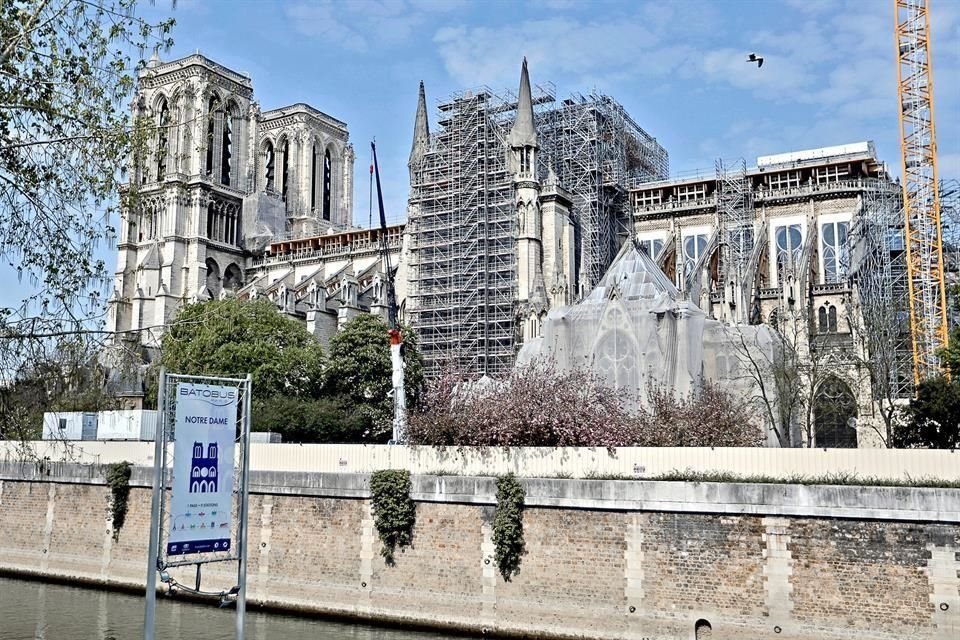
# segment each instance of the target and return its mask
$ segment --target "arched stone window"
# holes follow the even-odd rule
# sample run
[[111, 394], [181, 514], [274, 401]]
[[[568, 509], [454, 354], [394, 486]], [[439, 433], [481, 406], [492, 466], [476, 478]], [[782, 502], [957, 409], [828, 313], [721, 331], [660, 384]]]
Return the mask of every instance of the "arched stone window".
[[217, 133], [222, 126], [223, 111], [219, 97], [213, 94], [209, 99], [207, 107], [207, 125], [205, 171], [206, 175], [211, 176], [214, 174], [214, 160], [219, 158], [219, 141]]
[[268, 140], [265, 145], [264, 152], [265, 182], [265, 190], [268, 192], [275, 192], [275, 154], [272, 142]]
[[695, 624], [694, 631], [696, 640], [705, 640], [713, 637], [712, 634], [712, 626], [709, 621], [700, 618]]
[[232, 171], [232, 145], [235, 122], [235, 114], [237, 110], [236, 104], [231, 102], [225, 110], [223, 114], [223, 121], [220, 150], [220, 182], [225, 185], [231, 185]]
[[838, 322], [837, 307], [827, 302], [818, 309], [818, 325], [820, 333], [838, 332]]
[[312, 148], [311, 171], [310, 205], [312, 211], [315, 211], [317, 206], [318, 162], [318, 151], [315, 143]]
[[848, 385], [838, 378], [831, 376], [821, 383], [817, 390], [814, 401], [815, 441], [817, 447], [830, 448], [857, 448], [857, 441], [856, 421], [857, 415], [856, 401]]
[[216, 299], [219, 295], [221, 288], [220, 270], [218, 265], [215, 260], [211, 258], [207, 258], [206, 263], [207, 272], [206, 275], [206, 288], [212, 299]]
[[323, 219], [329, 221], [331, 218], [332, 166], [330, 150], [328, 149], [324, 152], [323, 165], [322, 196], [323, 215]]
[[162, 96], [158, 105], [157, 132], [156, 157], [156, 165], [157, 181], [162, 181], [166, 174], [167, 170], [167, 159], [169, 147], [168, 140], [168, 133], [170, 121], [170, 114], [167, 100]]
[[224, 272], [223, 283], [223, 289], [235, 292], [242, 286], [242, 274], [239, 267], [235, 263], [231, 263]]

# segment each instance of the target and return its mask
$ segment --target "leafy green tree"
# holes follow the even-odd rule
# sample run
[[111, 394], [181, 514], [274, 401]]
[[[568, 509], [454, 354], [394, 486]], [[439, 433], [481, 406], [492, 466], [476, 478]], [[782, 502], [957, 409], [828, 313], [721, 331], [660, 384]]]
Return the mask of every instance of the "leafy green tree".
[[360, 443], [366, 438], [367, 422], [361, 412], [356, 411], [347, 401], [339, 397], [310, 398], [276, 395], [264, 400], [254, 400], [252, 410], [253, 431], [267, 431], [281, 433], [285, 442], [320, 443]]
[[[122, 172], [136, 146], [143, 144], [150, 133], [142, 127], [131, 127], [128, 110], [137, 70], [152, 48], [169, 48], [172, 19], [151, 25], [136, 16], [136, 0], [0, 0], [0, 256], [40, 290], [32, 302], [40, 316], [27, 326], [7, 327], [7, 340], [64, 329], [81, 312], [99, 312], [99, 289], [109, 275], [102, 260], [94, 260], [93, 252], [98, 243], [114, 235], [107, 221], [119, 209]], [[24, 319], [8, 310], [0, 310], [0, 327]], [[73, 332], [88, 327], [69, 326]], [[91, 303], [79, 309], [79, 302]]]
[[[369, 314], [361, 314], [347, 323], [330, 341], [324, 388], [331, 395], [343, 397], [366, 419], [368, 438], [374, 441], [385, 441], [391, 432], [393, 415], [392, 380], [392, 367], [387, 325], [380, 317]], [[404, 349], [404, 381], [408, 408], [414, 409], [419, 402], [423, 388], [423, 360], [419, 351], [415, 335], [409, 327], [403, 327]]]
[[906, 410], [906, 420], [894, 431], [894, 446], [900, 447], [945, 449], [960, 447], [960, 384], [955, 376], [952, 380], [944, 376], [940, 376], [923, 381], [917, 389], [917, 394]]
[[951, 333], [948, 345], [940, 354], [943, 366], [949, 372], [953, 379], [960, 379], [960, 327], [955, 327]]
[[182, 306], [162, 340], [160, 363], [170, 372], [183, 374], [225, 376], [252, 374], [253, 399], [263, 401], [276, 396], [316, 397], [320, 390], [323, 366], [320, 344], [301, 323], [277, 311], [273, 304], [265, 300], [248, 302], [230, 299], [208, 301]]

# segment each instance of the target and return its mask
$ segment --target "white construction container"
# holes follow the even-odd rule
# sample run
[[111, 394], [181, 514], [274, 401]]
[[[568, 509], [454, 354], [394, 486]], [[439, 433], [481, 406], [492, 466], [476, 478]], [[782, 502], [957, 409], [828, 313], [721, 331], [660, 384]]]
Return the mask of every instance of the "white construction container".
[[97, 440], [142, 440], [151, 441], [155, 439], [157, 423], [157, 410], [119, 410], [117, 411], [100, 411], [97, 429]]
[[97, 436], [98, 417], [96, 413], [82, 412], [45, 412], [43, 418], [43, 427], [42, 440], [95, 440]]
[[277, 432], [250, 432], [250, 443], [282, 443], [282, 434]]

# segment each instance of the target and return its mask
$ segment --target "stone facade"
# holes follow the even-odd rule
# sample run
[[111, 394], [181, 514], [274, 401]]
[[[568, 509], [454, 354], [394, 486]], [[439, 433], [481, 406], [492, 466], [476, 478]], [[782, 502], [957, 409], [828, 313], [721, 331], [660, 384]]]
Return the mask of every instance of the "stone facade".
[[[414, 477], [413, 494], [418, 504], [413, 546], [396, 555], [396, 567], [384, 565], [372, 521], [366, 476], [254, 474], [250, 507], [248, 594], [252, 603], [280, 609], [527, 637], [686, 640], [709, 629], [713, 638], [820, 640], [953, 640], [960, 625], [960, 498], [958, 490], [806, 487], [803, 502], [792, 502], [790, 489], [764, 493], [749, 485], [711, 485], [709, 495], [693, 485], [559, 480], [526, 482], [528, 504], [523, 518], [526, 549], [519, 574], [507, 583], [494, 570], [491, 536], [495, 487], [492, 479]], [[135, 468], [127, 522], [114, 543], [107, 510], [109, 491], [98, 473], [70, 467], [56, 468], [46, 479], [9, 468], [0, 470], [0, 572], [64, 578], [95, 584], [135, 587], [144, 582], [150, 497], [148, 469]], [[236, 582], [235, 564], [214, 563], [203, 570], [205, 588], [227, 588]], [[829, 516], [831, 505], [856, 502], [855, 496], [866, 492], [884, 508]], [[632, 486], [649, 485], [663, 500], [648, 510], [630, 502]], [[935, 501], [945, 511], [941, 522], [921, 519], [917, 502]], [[771, 498], [748, 506], [753, 513], [736, 512], [746, 494]], [[193, 568], [171, 570], [176, 580], [192, 585]], [[728, 513], [710, 513], [712, 503]]]
[[[352, 229], [354, 154], [346, 124], [304, 103], [261, 112], [249, 78], [197, 54], [164, 64], [155, 56], [141, 73], [132, 115], [155, 125], [146, 156], [134, 163], [130, 174], [137, 198], [123, 217], [118, 237], [118, 260], [113, 293], [109, 302], [108, 329], [121, 340], [144, 349], [145, 359], [152, 359], [164, 330], [181, 304], [226, 297], [268, 297], [283, 311], [306, 322], [310, 331], [325, 341], [343, 322], [362, 310], [385, 314], [384, 269], [381, 257], [381, 231]], [[393, 269], [400, 263], [402, 227], [391, 227], [385, 235]]]
[[[870, 331], [863, 313], [867, 278], [862, 266], [869, 262], [865, 231], [892, 212], [873, 210], [875, 201], [896, 208], [900, 186], [893, 183], [871, 142], [763, 157], [755, 168], [718, 169], [718, 174], [642, 184], [631, 191], [635, 237], [682, 293], [708, 315], [735, 328], [763, 323], [775, 327], [787, 347], [799, 354], [796, 371], [804, 399], [796, 404], [796, 415], [813, 414], [813, 425], [795, 423], [789, 441], [794, 446], [841, 447], [882, 446], [883, 421], [880, 412], [907, 397], [902, 392], [909, 372], [908, 353], [869, 355]], [[871, 358], [886, 358], [892, 381], [888, 386], [871, 379]], [[903, 269], [903, 235], [898, 241], [890, 240], [888, 262]], [[733, 253], [735, 227], [743, 229], [747, 240], [740, 261]], [[896, 275], [888, 275], [883, 287], [894, 288]], [[894, 230], [884, 231], [892, 239]]]

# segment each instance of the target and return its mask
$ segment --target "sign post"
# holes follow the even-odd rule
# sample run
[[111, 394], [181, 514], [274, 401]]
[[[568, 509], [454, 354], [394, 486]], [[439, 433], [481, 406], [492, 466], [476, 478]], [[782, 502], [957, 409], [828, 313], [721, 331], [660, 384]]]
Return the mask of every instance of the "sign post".
[[[156, 608], [156, 576], [159, 571], [162, 581], [183, 590], [223, 598], [237, 594], [237, 640], [244, 639], [249, 448], [251, 375], [243, 379], [169, 374], [161, 370], [158, 402], [160, 414], [155, 453], [154, 488], [150, 536], [145, 614], [144, 640], [153, 640]], [[203, 563], [238, 561], [238, 584], [218, 592], [201, 592], [200, 568]], [[166, 569], [187, 565], [197, 565], [196, 589], [191, 589], [171, 578]], [[168, 475], [167, 442], [175, 443]]]

